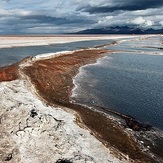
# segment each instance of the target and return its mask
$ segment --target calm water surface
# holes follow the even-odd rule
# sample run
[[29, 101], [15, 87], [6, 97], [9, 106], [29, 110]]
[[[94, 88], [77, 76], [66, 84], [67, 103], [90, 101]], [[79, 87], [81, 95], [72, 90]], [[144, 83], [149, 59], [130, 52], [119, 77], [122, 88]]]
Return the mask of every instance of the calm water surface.
[[[159, 44], [163, 41], [162, 37], [153, 37], [146, 39], [128, 39], [125, 41], [119, 40], [118, 44], [114, 46], [109, 46], [105, 48], [110, 49], [119, 50], [119, 52], [114, 53], [98, 60], [97, 64], [88, 65], [81, 68], [80, 73], [76, 76], [75, 81], [77, 86], [74, 90], [74, 95], [72, 98], [74, 101], [83, 104], [92, 105], [96, 104], [102, 106], [115, 110], [124, 114], [128, 114], [134, 117], [140, 121], [149, 123], [159, 128], [163, 129], [163, 57], [162, 44]], [[0, 49], [0, 66], [2, 66], [17, 62], [24, 58], [28, 56], [34, 56], [38, 54], [49, 53], [57, 52], [66, 50], [75, 50], [81, 48], [93, 47], [94, 46], [110, 43], [115, 40], [97, 40], [95, 41], [84, 41], [71, 43], [59, 44], [44, 46], [17, 47], [13, 48], [6, 48]]]
[[[149, 123], [158, 128], [163, 129], [163, 51], [161, 50], [160, 37], [153, 38], [149, 38], [148, 40], [135, 40], [131, 41], [123, 42], [115, 46], [107, 47], [113, 49], [124, 50], [124, 52], [118, 52], [107, 56], [103, 58], [98, 60], [96, 64], [85, 66], [81, 68], [80, 72], [76, 77], [74, 82], [78, 85], [74, 90], [74, 94], [71, 98], [76, 102], [91, 106], [95, 104], [101, 106], [107, 107], [122, 113], [130, 115], [134, 117], [138, 120], [142, 122]], [[152, 53], [154, 55], [148, 55]]]
[[113, 40], [95, 40], [93, 41], [82, 41], [70, 43], [58, 44], [47, 45], [41, 46], [35, 46], [23, 47], [5, 48], [1, 48], [0, 51], [0, 67], [3, 66], [11, 64], [19, 61], [28, 56], [34, 56], [40, 54], [49, 53], [53, 53], [61, 51], [78, 50], [76, 49], [91, 47], [99, 45], [113, 42]]

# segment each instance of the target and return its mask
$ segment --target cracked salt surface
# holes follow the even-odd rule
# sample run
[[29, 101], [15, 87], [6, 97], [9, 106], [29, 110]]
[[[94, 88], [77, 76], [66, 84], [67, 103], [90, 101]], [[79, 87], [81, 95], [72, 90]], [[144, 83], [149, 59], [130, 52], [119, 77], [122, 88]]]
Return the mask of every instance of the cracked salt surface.
[[31, 162], [38, 163], [42, 162], [47, 163], [53, 163], [60, 159], [64, 159], [72, 161], [74, 163], [107, 163], [112, 162], [116, 163], [123, 162], [130, 162], [123, 158], [119, 159], [114, 156], [109, 149], [108, 149], [99, 141], [87, 130], [79, 127], [75, 122], [75, 115], [57, 107], [53, 107], [47, 106], [28, 90], [24, 80], [16, 80], [15, 81], [7, 82], [0, 83], [0, 95], [1, 93], [0, 102], [0, 134], [1, 138], [0, 143], [0, 162], [4, 162], [8, 159], [8, 162], [17, 163], [33, 163]]

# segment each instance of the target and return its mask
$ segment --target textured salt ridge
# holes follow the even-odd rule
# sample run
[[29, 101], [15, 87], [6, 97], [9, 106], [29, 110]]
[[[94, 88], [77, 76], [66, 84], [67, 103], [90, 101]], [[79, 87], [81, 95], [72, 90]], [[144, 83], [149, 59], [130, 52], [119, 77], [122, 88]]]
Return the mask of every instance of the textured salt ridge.
[[[121, 160], [117, 158], [112, 154], [111, 155], [111, 150], [108, 149], [99, 141], [87, 130], [79, 127], [75, 122], [75, 115], [67, 112], [60, 108], [53, 107], [47, 106], [42, 102], [33, 94], [28, 90], [32, 90], [34, 94], [35, 93], [27, 78], [24, 74], [20, 73], [22, 80], [17, 80], [9, 82], [4, 82], [0, 83], [1, 102], [0, 105], [1, 108], [0, 113], [1, 136], [0, 157], [0, 162], [5, 162], [6, 160], [13, 163], [24, 162], [28, 163], [33, 162], [37, 163], [42, 162], [55, 162], [59, 159], [65, 159], [78, 163], [78, 162], [82, 163], [87, 162], [91, 163], [98, 162], [130, 162], [123, 158], [126, 157], [121, 155]], [[35, 61], [41, 59], [45, 57], [54, 57], [56, 55], [61, 55], [64, 53], [56, 53], [51, 56], [51, 54], [47, 54], [43, 56], [37, 56], [30, 59], [26, 59], [20, 65], [20, 69], [26, 66], [30, 65]], [[67, 52], [68, 54], [73, 53], [71, 52]]]
[[1, 103], [0, 102], [1, 108], [0, 112], [1, 122], [1, 131], [0, 162], [5, 162], [5, 160], [9, 159], [8, 163], [9, 162], [15, 163], [22, 162], [29, 163], [33, 162], [37, 163], [44, 162], [48, 162], [50, 163], [55, 162], [59, 159], [66, 159], [71, 161], [75, 163], [82, 163], [87, 162], [91, 163], [108, 162], [130, 162], [125, 160], [120, 160], [114, 157], [107, 148], [86, 130], [79, 127], [75, 122], [75, 116], [71, 113], [66, 112], [60, 108], [55, 108], [47, 106], [34, 96], [26, 87], [27, 86], [26, 81], [20, 80], [16, 80], [11, 82], [6, 82], [0, 83]]

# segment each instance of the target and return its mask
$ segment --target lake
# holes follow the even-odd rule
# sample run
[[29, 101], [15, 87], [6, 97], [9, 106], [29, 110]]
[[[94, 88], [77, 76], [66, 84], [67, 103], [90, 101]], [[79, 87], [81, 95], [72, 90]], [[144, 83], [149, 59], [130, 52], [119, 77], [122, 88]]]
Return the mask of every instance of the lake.
[[139, 121], [145, 123], [151, 124], [151, 125], [160, 129], [163, 129], [163, 65], [163, 52], [161, 48], [161, 44], [162, 38], [158, 36], [159, 37], [153, 37], [146, 39], [132, 39], [121, 42], [115, 46], [109, 46], [105, 48], [109, 49], [120, 50], [112, 54], [110, 54], [105, 57], [98, 60], [97, 63], [85, 66], [81, 68], [79, 74], [75, 77], [74, 81], [77, 86], [73, 91], [72, 100], [77, 103], [84, 104], [91, 106], [96, 105], [111, 109], [119, 112], [123, 114], [131, 115]]
[[[153, 37], [143, 37], [122, 39], [118, 39], [116, 45], [105, 46], [105, 49], [111, 49], [117, 51], [98, 60], [96, 64], [87, 65], [81, 68], [78, 75], [74, 79], [76, 86], [73, 92], [72, 100], [77, 103], [89, 105], [89, 106], [96, 105], [102, 106], [134, 117], [139, 121], [151, 124], [158, 128], [163, 129], [163, 77], [163, 61], [162, 40], [162, 36], [157, 36]], [[28, 56], [34, 56], [39, 54], [52, 53], [63, 51], [76, 50], [82, 48], [94, 47], [94, 46], [106, 44], [110, 44], [116, 40], [109, 39], [111, 40], [105, 40], [83, 41], [68, 43], [56, 44], [40, 46], [19, 47], [9, 48], [0, 48], [0, 66], [8, 65], [19, 61]]]

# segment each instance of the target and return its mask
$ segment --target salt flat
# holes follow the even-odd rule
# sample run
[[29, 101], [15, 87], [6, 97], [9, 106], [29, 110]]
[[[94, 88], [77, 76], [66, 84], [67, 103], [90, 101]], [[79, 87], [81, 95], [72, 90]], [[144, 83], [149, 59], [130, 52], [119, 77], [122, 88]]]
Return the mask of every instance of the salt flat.
[[1, 124], [0, 133], [1, 137], [0, 154], [0, 162], [5, 162], [8, 158], [9, 162], [16, 163], [23, 162], [27, 163], [36, 162], [34, 163], [47, 162], [51, 163], [61, 159], [66, 159], [71, 161], [75, 163], [83, 163], [87, 162], [91, 163], [100, 162], [128, 162], [125, 160], [120, 160], [113, 155], [109, 149], [108, 149], [99, 141], [87, 130], [78, 126], [75, 122], [75, 118], [74, 113], [69, 113], [62, 109], [57, 107], [51, 107], [46, 105], [41, 101], [27, 89], [27, 81], [21, 80], [14, 80], [16, 81], [6, 82], [0, 83], [1, 102], [0, 105]]
[[8, 48], [12, 47], [27, 46], [33, 46], [46, 45], [53, 44], [64, 43], [80, 41], [95, 40], [110, 39], [127, 38], [134, 37], [136, 36], [128, 35], [87, 35], [89, 36], [83, 35], [85, 36], [77, 35], [74, 36], [72, 35], [63, 36], [65, 35], [61, 36], [53, 36], [55, 37], [49, 36], [37, 36], [39, 37], [33, 36], [26, 36], [28, 37], [22, 36], [12, 36], [4, 37], [0, 36], [0, 48]]
[[[0, 83], [0, 92], [1, 96], [0, 101], [0, 134], [1, 138], [0, 145], [0, 162], [4, 162], [7, 160], [8, 162], [17, 163], [23, 162], [28, 163], [33, 162], [37, 163], [44, 162], [57, 162], [58, 159], [68, 160], [74, 163], [97, 163], [102, 162], [106, 163], [113, 162], [117, 163], [126, 162], [132, 162], [130, 156], [122, 154], [119, 150], [116, 150], [110, 146], [108, 148], [94, 136], [92, 130], [88, 129], [82, 122], [77, 120], [81, 118], [77, 113], [65, 107], [49, 105], [45, 104], [41, 99], [31, 81], [23, 71], [21, 70], [32, 65], [39, 60], [50, 59], [50, 63], [52, 62], [51, 57], [54, 58], [58, 56], [63, 56], [63, 54], [70, 54], [68, 58], [71, 58], [74, 51], [65, 51], [67, 52], [52, 53], [36, 56], [30, 59], [25, 60], [18, 65], [18, 72], [19, 74], [17, 80], [13, 79], [13, 81]], [[87, 37], [89, 36], [76, 37], [72, 36], [66, 37], [1, 37], [0, 44], [1, 48], [24, 46], [46, 45], [51, 44], [67, 42], [90, 40], [124, 38], [135, 37], [137, 36], [111, 36], [96, 36]], [[12, 76], [10, 69], [3, 71], [10, 76]], [[44, 64], [38, 64], [44, 67], [40, 70], [47, 70]], [[83, 50], [82, 57], [84, 54], [87, 50]], [[46, 85], [49, 86], [47, 80], [45, 80]], [[129, 143], [125, 140], [125, 144]], [[75, 52], [79, 53], [80, 50]], [[54, 76], [54, 70], [52, 69]], [[4, 42], [1, 40], [4, 39]]]
[[[126, 157], [119, 153], [119, 156], [113, 154], [114, 149], [107, 148], [97, 139], [92, 135], [90, 130], [82, 124], [78, 125], [76, 122], [76, 113], [65, 108], [48, 106], [35, 94], [35, 90], [29, 82], [25, 75], [21, 74], [20, 79], [8, 82], [0, 82], [0, 92], [1, 96], [0, 101], [0, 134], [1, 138], [0, 145], [0, 162], [7, 162], [18, 163], [23, 162], [27, 163], [36, 162], [34, 163], [47, 162], [51, 163], [61, 159], [68, 160], [74, 163], [79, 163], [112, 162], [118, 163], [121, 162], [130, 162]], [[73, 37], [74, 38], [66, 37], [67, 38], [59, 37], [0, 37], [0, 47], [3, 48], [19, 46], [40, 45], [68, 42], [97, 39], [97, 37]], [[42, 57], [40, 56], [34, 58], [37, 59], [36, 60]], [[98, 37], [100, 39], [105, 39], [102, 37]]]

